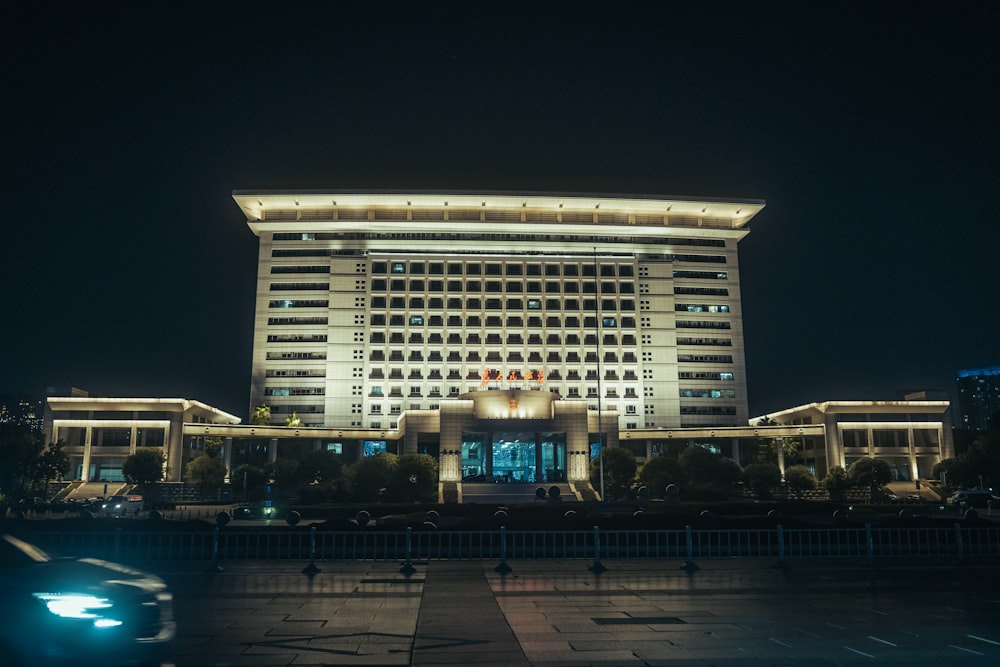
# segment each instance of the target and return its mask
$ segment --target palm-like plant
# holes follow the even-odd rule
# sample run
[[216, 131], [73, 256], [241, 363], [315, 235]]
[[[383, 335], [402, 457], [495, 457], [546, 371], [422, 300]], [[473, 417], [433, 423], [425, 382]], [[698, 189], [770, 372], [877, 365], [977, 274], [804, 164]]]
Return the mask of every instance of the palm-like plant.
[[271, 409], [267, 404], [262, 404], [254, 408], [252, 418], [254, 425], [270, 425]]

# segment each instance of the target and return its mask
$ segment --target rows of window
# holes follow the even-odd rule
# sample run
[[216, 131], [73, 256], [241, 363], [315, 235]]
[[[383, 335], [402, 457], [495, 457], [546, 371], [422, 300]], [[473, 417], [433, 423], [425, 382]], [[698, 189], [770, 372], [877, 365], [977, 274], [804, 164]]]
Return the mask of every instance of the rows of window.
[[701, 380], [722, 381], [726, 382], [730, 381], [734, 381], [734, 374], [731, 372], [703, 372], [681, 371], [677, 374], [680, 380]]
[[[445, 325], [450, 329], [464, 327], [473, 328], [522, 327], [526, 325], [529, 329], [548, 328], [579, 328], [582, 320], [584, 328], [593, 329], [597, 326], [597, 316], [578, 317], [569, 315], [563, 318], [556, 315], [540, 316], [529, 316], [509, 315], [505, 317], [494, 315], [483, 317], [479, 315], [450, 315], [446, 317], [437, 315], [428, 316], [412, 314], [408, 316], [398, 314], [388, 315], [381, 313], [371, 315], [371, 326], [424, 326], [425, 322], [432, 327], [440, 327]], [[635, 318], [631, 316], [620, 317], [605, 315], [601, 317], [602, 328], [614, 328], [635, 329]]]
[[591, 263], [541, 263], [457, 261], [453, 262], [427, 262], [419, 260], [401, 261], [372, 261], [372, 275], [405, 275], [494, 276], [597, 277], [634, 277], [634, 266], [629, 263], [602, 263], [598, 265]]
[[267, 369], [265, 373], [265, 377], [325, 377], [326, 373], [325, 369]]
[[[661, 237], [589, 235], [575, 234], [548, 234], [471, 232], [451, 233], [436, 230], [432, 232], [415, 231], [411, 232], [278, 232], [273, 235], [273, 241], [314, 241], [399, 240], [410, 241], [415, 240], [485, 242], [514, 242], [556, 243], [591, 242], [630, 244], [645, 244], [708, 247], [725, 247], [725, 240], [712, 238], [684, 238], [680, 237], [667, 239]], [[467, 219], [480, 220], [479, 215], [451, 219]], [[520, 221], [518, 212], [513, 213], [518, 216], [512, 221]], [[557, 222], [554, 213], [551, 222]], [[367, 220], [367, 215], [359, 219]]]
[[302, 291], [328, 291], [330, 286], [329, 283], [307, 282], [295, 282], [293, 283], [271, 283], [269, 287], [270, 291], [287, 291], [291, 290]]
[[[534, 299], [506, 298], [481, 299], [474, 297], [425, 298], [421, 296], [399, 297], [371, 296], [370, 306], [374, 310], [383, 310], [387, 308], [395, 310], [409, 309], [452, 310], [544, 310], [558, 310], [597, 311], [598, 299]], [[636, 311], [634, 299], [621, 299], [600, 299], [599, 303], [602, 311]], [[270, 308], [317, 307], [318, 302], [299, 300], [270, 301]], [[728, 306], [716, 306], [727, 310], [715, 310], [710, 312], [728, 312]]]
[[329, 306], [329, 300], [317, 300], [313, 299], [309, 300], [299, 299], [283, 299], [279, 300], [270, 300], [268, 304], [268, 308], [279, 308], [283, 309], [290, 308], [325, 308]]
[[320, 396], [325, 395], [325, 387], [267, 387], [264, 392], [266, 396], [273, 396], [277, 397], [288, 396]]
[[703, 279], [714, 280], [728, 280], [728, 273], [721, 271], [706, 271], [684, 270], [673, 270], [673, 278]]
[[691, 415], [732, 416], [737, 415], [735, 406], [680, 406], [680, 415]]
[[269, 317], [267, 321], [269, 326], [302, 325], [328, 325], [328, 317]]
[[267, 336], [267, 342], [272, 343], [294, 343], [301, 342], [305, 343], [324, 342], [328, 340], [328, 334], [273, 334]]
[[678, 362], [685, 363], [732, 363], [733, 359], [732, 355], [704, 355], [678, 354], [677, 357]]
[[[874, 429], [870, 431], [872, 444], [876, 447], [909, 447], [910, 432], [912, 434], [914, 447], [937, 447], [939, 443], [938, 430], [922, 428], [909, 431], [905, 429]], [[843, 447], [858, 447], [867, 448], [869, 444], [869, 431], [865, 429], [844, 429], [841, 434]]]
[[330, 265], [271, 265], [270, 274], [292, 274], [315, 273], [321, 273], [330, 274]]
[[680, 398], [700, 398], [723, 399], [731, 399], [735, 398], [735, 390], [730, 389], [681, 388], [679, 392]]
[[679, 329], [731, 329], [731, 322], [723, 320], [702, 320], [698, 321], [684, 320], [677, 320], [675, 326]]
[[698, 295], [721, 296], [728, 296], [729, 292], [728, 288], [714, 288], [698, 287], [676, 286], [674, 288], [674, 294], [679, 295]]
[[[539, 333], [524, 334], [515, 332], [509, 333], [504, 336], [499, 333], [488, 333], [484, 336], [480, 332], [472, 331], [464, 335], [454, 331], [448, 334], [446, 339], [441, 332], [431, 332], [425, 337], [424, 332], [412, 331], [407, 335], [401, 331], [390, 331], [388, 337], [384, 331], [372, 331], [369, 335], [369, 342], [373, 344], [404, 344], [417, 345], [426, 342], [433, 345], [443, 344], [445, 339], [449, 345], [480, 345], [485, 341], [489, 345], [518, 345], [522, 344], [537, 345], [562, 346], [564, 339], [566, 345], [577, 346], [582, 343], [586, 346], [597, 346], [599, 335], [592, 333], [582, 335], [575, 333], [562, 334], [554, 332], [543, 335]], [[620, 342], [624, 345], [636, 345], [636, 336], [632, 334], [624, 334], [620, 337], [614, 333], [604, 333], [600, 338], [602, 345], [617, 346]]]
[[638, 245], [661, 245], [711, 247], [725, 247], [725, 241], [721, 239], [699, 238], [677, 238], [665, 239], [661, 237], [637, 236], [621, 236], [573, 234], [549, 234], [468, 232], [450, 233], [437, 230], [432, 232], [396, 232], [292, 233], [275, 233], [273, 237], [274, 241], [422, 241], [487, 242], [525, 242], [546, 244], [557, 243], [564, 245], [570, 243], [608, 243]]
[[675, 303], [675, 311], [680, 312], [695, 312], [718, 313], [730, 313], [730, 306], [726, 304], [703, 304]]
[[[526, 281], [514, 279], [502, 280], [456, 279], [425, 279], [421, 278], [401, 279], [374, 278], [372, 282], [372, 292], [414, 293], [449, 293], [526, 294], [597, 294], [599, 286], [601, 294], [635, 294], [635, 284], [630, 281], [556, 281], [530, 280]], [[300, 283], [306, 285], [311, 283]]]
[[288, 351], [272, 352], [268, 351], [266, 355], [266, 360], [325, 360], [327, 356], [326, 352], [304, 352]]
[[677, 345], [717, 346], [732, 346], [732, 341], [728, 338], [704, 338], [682, 337], [677, 337]]

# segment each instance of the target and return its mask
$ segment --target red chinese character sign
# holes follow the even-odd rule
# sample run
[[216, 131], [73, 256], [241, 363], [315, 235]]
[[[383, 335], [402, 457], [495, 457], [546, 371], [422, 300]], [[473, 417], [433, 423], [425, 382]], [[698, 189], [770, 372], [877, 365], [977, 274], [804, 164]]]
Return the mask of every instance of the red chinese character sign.
[[484, 368], [480, 375], [480, 389], [492, 384], [498, 387], [505, 386], [512, 388], [529, 388], [533, 385], [540, 386], [545, 383], [545, 375], [543, 370], [532, 369], [524, 372], [517, 370], [510, 370], [506, 372], [500, 369]]

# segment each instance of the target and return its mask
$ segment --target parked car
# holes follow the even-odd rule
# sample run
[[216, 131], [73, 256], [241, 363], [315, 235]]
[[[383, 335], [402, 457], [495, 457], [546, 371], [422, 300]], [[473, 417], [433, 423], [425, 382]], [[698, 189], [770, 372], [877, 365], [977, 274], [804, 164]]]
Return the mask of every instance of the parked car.
[[952, 495], [948, 501], [950, 505], [980, 508], [986, 508], [991, 501], [995, 506], [1000, 506], [1000, 497], [994, 496], [989, 490], [981, 489], [969, 489], [960, 491]]
[[174, 637], [176, 629], [172, 608], [172, 597], [164, 582], [156, 576], [121, 565], [96, 559], [55, 559], [36, 546], [4, 533], [0, 538], [0, 596], [5, 619], [0, 625], [0, 649], [4, 666], [100, 664], [104, 667], [156, 660]]

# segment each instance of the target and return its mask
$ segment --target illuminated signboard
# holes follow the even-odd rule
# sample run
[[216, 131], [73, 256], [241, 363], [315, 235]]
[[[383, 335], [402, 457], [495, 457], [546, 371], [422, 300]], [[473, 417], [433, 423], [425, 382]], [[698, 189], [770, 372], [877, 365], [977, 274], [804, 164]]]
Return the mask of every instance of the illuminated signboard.
[[500, 369], [485, 368], [481, 373], [481, 378], [480, 387], [485, 387], [491, 383], [499, 385], [503, 383], [513, 386], [543, 385], [545, 381], [545, 374], [543, 370], [539, 370], [533, 369], [522, 372], [518, 370], [513, 370], [506, 372]]

